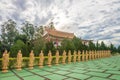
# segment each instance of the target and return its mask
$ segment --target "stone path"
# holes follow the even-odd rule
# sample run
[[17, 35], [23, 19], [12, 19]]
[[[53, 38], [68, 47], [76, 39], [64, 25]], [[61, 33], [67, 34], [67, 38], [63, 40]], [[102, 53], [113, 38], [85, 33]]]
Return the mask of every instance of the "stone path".
[[63, 65], [61, 64], [58, 66], [53, 65], [52, 67], [45, 66], [45, 67], [41, 69], [37, 67], [33, 67], [35, 68], [32, 70], [27, 69], [29, 68], [25, 68], [20, 71], [16, 71], [15, 69], [11, 70], [7, 73], [4, 73], [0, 72], [0, 80], [120, 80], [120, 56], [112, 56], [114, 57], [106, 58], [105, 58], [94, 60], [89, 61], [85, 62], [79, 62], [68, 64]]

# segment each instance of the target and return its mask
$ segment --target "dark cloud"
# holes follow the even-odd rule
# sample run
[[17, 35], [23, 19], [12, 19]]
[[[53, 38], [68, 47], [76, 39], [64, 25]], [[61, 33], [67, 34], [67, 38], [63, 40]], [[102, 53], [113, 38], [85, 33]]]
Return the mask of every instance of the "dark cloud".
[[[116, 29], [115, 32], [116, 33], [120, 33], [120, 29]], [[119, 34], [119, 36], [120, 36], [120, 35]]]
[[37, 0], [37, 3], [41, 5], [41, 7], [48, 9], [47, 8], [55, 1], [53, 0]]
[[0, 15], [0, 20], [1, 22], [2, 18]]
[[20, 19], [19, 13], [16, 12], [11, 15], [14, 20], [15, 18], [15, 21], [19, 21]]
[[13, 5], [16, 5], [17, 9], [22, 11], [26, 9], [27, 5], [26, 7], [26, 0], [17, 0], [13, 2]]

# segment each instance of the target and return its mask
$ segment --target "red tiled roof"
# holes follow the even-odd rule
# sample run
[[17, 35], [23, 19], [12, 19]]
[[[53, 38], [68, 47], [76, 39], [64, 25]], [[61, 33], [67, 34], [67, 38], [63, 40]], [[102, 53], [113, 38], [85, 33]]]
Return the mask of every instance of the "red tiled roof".
[[74, 37], [74, 33], [72, 33], [64, 32], [53, 29], [46, 29], [47, 33], [50, 35], [57, 37], [69, 38], [73, 38]]

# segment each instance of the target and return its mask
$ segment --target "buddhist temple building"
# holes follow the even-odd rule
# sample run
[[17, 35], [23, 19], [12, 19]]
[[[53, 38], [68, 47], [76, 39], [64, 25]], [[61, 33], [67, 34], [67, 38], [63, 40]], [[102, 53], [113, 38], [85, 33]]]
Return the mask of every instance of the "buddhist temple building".
[[61, 31], [54, 29], [46, 28], [45, 31], [45, 35], [44, 33], [43, 38], [47, 41], [53, 41], [54, 45], [56, 46], [60, 46], [61, 45], [61, 41], [66, 38], [69, 39], [73, 39], [75, 35], [73, 34], [75, 33], [70, 33]]
[[[50, 23], [50, 26], [44, 28], [44, 32], [43, 35], [42, 35], [45, 41], [53, 41], [54, 45], [56, 46], [60, 46], [61, 45], [61, 41], [66, 38], [69, 39], [73, 39], [75, 37], [74, 33], [70, 33], [57, 30], [55, 28], [53, 24], [54, 23]], [[82, 40], [82, 43], [86, 45], [88, 45], [91, 40]]]

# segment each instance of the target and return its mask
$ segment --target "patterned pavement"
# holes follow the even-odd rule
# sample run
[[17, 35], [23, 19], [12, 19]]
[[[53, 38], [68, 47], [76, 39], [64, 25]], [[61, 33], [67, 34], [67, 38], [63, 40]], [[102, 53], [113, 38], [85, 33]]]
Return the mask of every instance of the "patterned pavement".
[[20, 71], [16, 71], [15, 69], [11, 70], [10, 69], [8, 73], [2, 73], [0, 70], [0, 80], [120, 80], [120, 56], [113, 56], [109, 58], [105, 58], [99, 59], [83, 62], [78, 62], [69, 64], [65, 64], [65, 65], [60, 64], [57, 66], [54, 65], [50, 67], [46, 66], [45, 66], [42, 68], [40, 68], [36, 66], [33, 70], [29, 70], [28, 68], [25, 68]]

